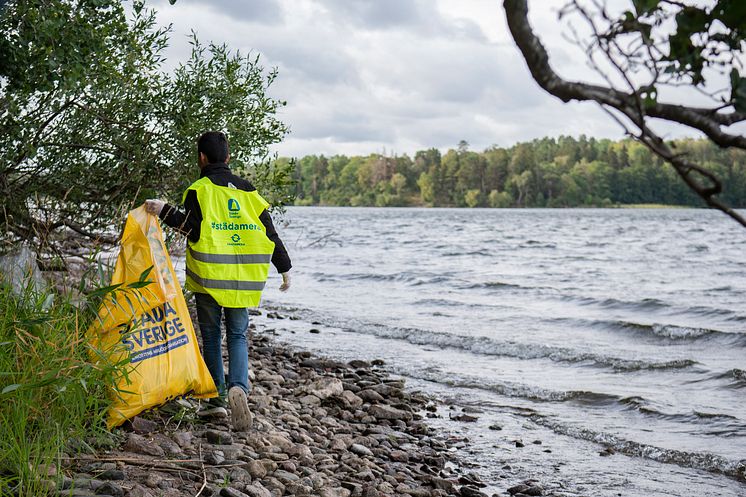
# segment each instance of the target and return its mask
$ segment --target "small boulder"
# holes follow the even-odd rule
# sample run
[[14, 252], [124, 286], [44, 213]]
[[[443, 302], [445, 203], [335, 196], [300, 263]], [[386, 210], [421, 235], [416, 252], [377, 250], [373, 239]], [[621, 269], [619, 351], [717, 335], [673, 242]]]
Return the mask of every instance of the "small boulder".
[[244, 487], [244, 490], [247, 495], [251, 497], [273, 497], [273, 494], [259, 482], [253, 482], [252, 484]]
[[124, 446], [124, 450], [140, 454], [163, 457], [165, 454], [163, 448], [142, 436], [135, 433], [130, 433]]
[[378, 419], [397, 420], [411, 420], [413, 415], [409, 412], [388, 406], [378, 405], [372, 405], [368, 411], [368, 413]]
[[145, 434], [151, 433], [157, 431], [159, 427], [157, 423], [151, 420], [148, 420], [138, 416], [137, 416], [131, 420], [132, 428], [136, 433]]
[[344, 390], [342, 381], [336, 378], [330, 377], [323, 377], [306, 386], [306, 392], [317, 397], [322, 400], [342, 394]]
[[222, 431], [216, 430], [208, 430], [204, 432], [204, 436], [209, 443], [217, 445], [229, 445], [233, 443], [233, 439], [230, 433]]
[[372, 457], [374, 455], [372, 451], [368, 448], [361, 444], [355, 443], [353, 443], [350, 447], [350, 451], [356, 454], [364, 456], [370, 456]]
[[346, 407], [353, 409], [356, 409], [362, 405], [364, 401], [359, 396], [352, 392], [346, 389], [340, 394], [340, 398]]
[[376, 391], [370, 389], [366, 389], [361, 391], [362, 392], [357, 393], [357, 396], [366, 402], [375, 403], [384, 402], [384, 397]]

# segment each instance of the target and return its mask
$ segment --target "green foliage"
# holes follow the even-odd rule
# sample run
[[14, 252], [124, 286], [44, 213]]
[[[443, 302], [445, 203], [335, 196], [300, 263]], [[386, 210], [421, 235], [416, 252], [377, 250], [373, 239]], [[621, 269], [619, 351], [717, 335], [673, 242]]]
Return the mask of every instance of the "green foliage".
[[232, 162], [240, 172], [252, 178], [271, 202], [280, 205], [290, 200], [291, 164], [277, 162], [272, 166], [267, 146], [282, 140], [288, 129], [274, 115], [284, 103], [265, 94], [277, 74], [263, 69], [257, 57], [232, 52], [225, 46], [203, 45], [193, 36], [191, 58], [171, 73], [165, 72], [163, 52], [168, 43], [169, 30], [156, 28], [155, 13], [136, 0], [129, 20], [122, 3], [116, 0], [21, 0], [10, 3], [0, 14], [0, 174], [0, 192], [5, 202], [0, 214], [0, 243], [8, 246], [23, 239], [33, 241], [42, 253], [61, 248], [72, 231], [92, 239], [104, 233], [114, 240], [122, 210], [151, 196], [166, 196], [178, 202], [185, 186], [198, 175], [195, 147], [198, 134], [209, 129], [225, 131], [231, 141]]
[[14, 295], [8, 288], [0, 286], [0, 401], [0, 495], [14, 488], [18, 496], [46, 495], [45, 468], [59, 464], [60, 452], [86, 447], [91, 443], [97, 444], [113, 437], [105, 429], [104, 415], [109, 403], [110, 388], [123, 365], [109, 363], [105, 360], [91, 361], [85, 332], [95, 315], [91, 307], [78, 308], [58, 294], [52, 307], [45, 307], [46, 295], [36, 295], [29, 291], [21, 296]]
[[[686, 80], [696, 86], [706, 85], [706, 69], [710, 67], [736, 70], [743, 50], [743, 42], [746, 35], [746, 3], [741, 0], [711, 0], [688, 5], [684, 3], [655, 0], [632, 0], [634, 11], [626, 11], [604, 36], [610, 40], [622, 35], [640, 33], [645, 44], [651, 47], [661, 42], [666, 47], [661, 58], [656, 60], [661, 71]], [[746, 99], [736, 91], [739, 84], [737, 80], [731, 85], [733, 100], [738, 108], [746, 106]], [[657, 48], [647, 53], [659, 53]], [[644, 100], [649, 103], [652, 97], [648, 96]], [[672, 24], [676, 30], [669, 29]]]
[[[384, 206], [413, 205], [487, 207], [554, 207], [605, 206], [617, 204], [660, 204], [702, 206], [701, 200], [690, 191], [671, 168], [666, 166], [643, 145], [631, 140], [614, 141], [582, 137], [578, 139], [563, 136], [557, 139], [545, 138], [507, 148], [492, 147], [480, 153], [467, 150], [464, 146], [441, 154], [435, 149], [416, 152], [414, 161], [407, 156], [385, 157], [376, 154], [365, 157], [325, 156], [307, 156], [299, 159], [295, 170], [297, 205]], [[725, 190], [721, 198], [735, 207], [746, 207], [746, 152], [722, 150], [705, 140], [684, 140], [673, 143], [677, 150], [716, 173], [723, 179]]]

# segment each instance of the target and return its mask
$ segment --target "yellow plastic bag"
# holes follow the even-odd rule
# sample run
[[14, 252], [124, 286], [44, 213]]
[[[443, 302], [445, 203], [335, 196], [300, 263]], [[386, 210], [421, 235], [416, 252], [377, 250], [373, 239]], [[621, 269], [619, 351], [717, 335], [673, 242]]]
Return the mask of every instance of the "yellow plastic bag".
[[217, 390], [199, 350], [193, 326], [182, 291], [163, 240], [163, 235], [156, 217], [146, 213], [144, 206], [129, 212], [121, 241], [121, 247], [110, 285], [120, 285], [106, 296], [99, 310], [99, 320], [87, 331], [95, 350], [105, 351], [111, 361], [128, 363], [129, 372], [120, 377], [116, 385], [114, 402], [108, 413], [107, 424], [109, 428], [119, 425], [142, 411], [187, 394], [199, 398], [217, 397]]

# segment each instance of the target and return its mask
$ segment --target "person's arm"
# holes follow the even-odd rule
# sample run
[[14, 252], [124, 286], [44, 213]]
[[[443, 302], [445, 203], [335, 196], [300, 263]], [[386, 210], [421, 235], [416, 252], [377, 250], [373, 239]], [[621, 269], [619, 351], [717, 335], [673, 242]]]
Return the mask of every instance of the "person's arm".
[[160, 219], [167, 225], [175, 229], [187, 237], [191, 242], [195, 243], [199, 241], [202, 218], [201, 209], [198, 202], [195, 190], [189, 190], [184, 201], [184, 212], [179, 211], [177, 207], [169, 204], [164, 205], [159, 215]]
[[287, 273], [292, 267], [291, 261], [286, 249], [277, 232], [274, 226], [269, 212], [265, 209], [259, 217], [265, 228], [267, 237], [275, 244], [271, 260], [272, 263], [280, 274]]

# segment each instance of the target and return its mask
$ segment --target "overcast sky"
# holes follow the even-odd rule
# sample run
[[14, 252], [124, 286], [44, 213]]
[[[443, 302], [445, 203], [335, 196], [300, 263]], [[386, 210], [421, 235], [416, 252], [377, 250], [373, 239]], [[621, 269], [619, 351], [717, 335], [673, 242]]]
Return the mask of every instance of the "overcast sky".
[[[174, 25], [168, 55], [171, 61], [184, 60], [188, 54], [187, 35], [194, 29], [202, 41], [225, 42], [232, 48], [259, 53], [265, 67], [278, 67], [279, 75], [269, 93], [288, 102], [279, 117], [291, 127], [291, 134], [274, 149], [286, 156], [349, 154], [364, 155], [375, 152], [402, 154], [433, 147], [445, 150], [465, 140], [477, 151], [494, 144], [505, 146], [539, 137], [584, 134], [597, 137], [622, 138], [621, 128], [593, 103], [563, 103], [543, 92], [531, 78], [524, 62], [510, 38], [500, 0], [179, 0], [173, 7], [163, 0], [154, 3], [159, 12], [159, 23]], [[593, 79], [578, 48], [565, 41], [556, 11], [565, 0], [534, 0], [529, 2], [531, 23], [550, 51], [552, 64], [563, 76], [573, 79]], [[682, 131], [672, 131], [669, 136], [680, 136]]]

